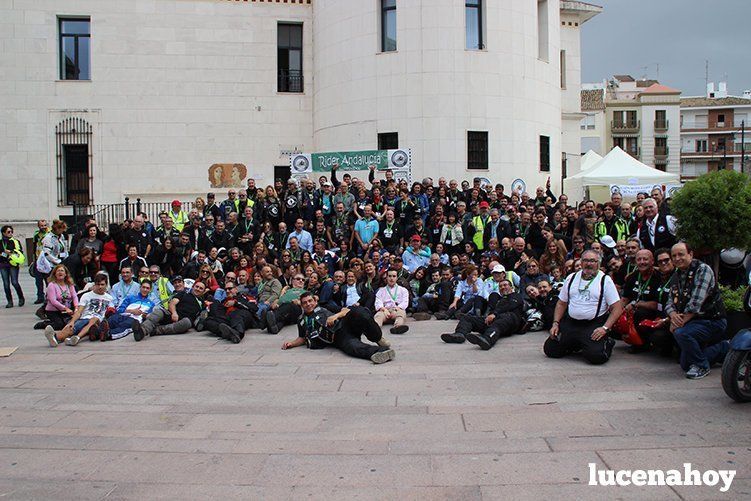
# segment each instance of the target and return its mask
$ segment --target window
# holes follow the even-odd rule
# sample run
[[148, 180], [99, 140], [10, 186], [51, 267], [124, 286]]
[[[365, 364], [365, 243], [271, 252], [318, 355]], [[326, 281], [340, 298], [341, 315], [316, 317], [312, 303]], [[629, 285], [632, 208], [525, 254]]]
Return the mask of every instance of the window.
[[70, 205], [87, 206], [92, 203], [91, 148], [92, 127], [84, 118], [70, 117], [59, 122], [55, 128], [55, 138], [57, 165], [57, 181], [58, 206], [66, 206]]
[[560, 54], [560, 83], [561, 89], [566, 89], [566, 51], [561, 49]]
[[289, 92], [302, 93], [304, 89], [302, 59], [303, 55], [302, 32], [303, 25], [299, 24], [286, 24], [280, 23], [278, 26], [278, 79], [277, 92]]
[[60, 80], [91, 80], [90, 63], [90, 18], [59, 18]]
[[580, 125], [580, 129], [583, 130], [594, 130], [595, 128], [595, 115], [589, 114], [588, 114], [581, 120]]
[[478, 50], [484, 48], [483, 41], [483, 27], [482, 6], [483, 0], [466, 0], [465, 4], [466, 22], [466, 48]]
[[470, 170], [488, 170], [488, 131], [468, 131], [468, 145], [467, 168]]
[[696, 147], [695, 151], [698, 152], [707, 152], [707, 140], [696, 140]]
[[666, 110], [655, 110], [655, 119], [654, 128], [657, 130], [667, 130], [668, 126], [666, 115]]
[[389, 132], [385, 133], [378, 133], [378, 149], [381, 150], [398, 149], [398, 132]]
[[550, 137], [542, 135], [539, 138], [539, 154], [540, 160], [539, 167], [540, 171], [545, 172], [550, 172]]
[[545, 61], [549, 61], [549, 52], [548, 48], [549, 44], [548, 25], [548, 0], [537, 0], [537, 25], [538, 47], [538, 59]]
[[396, 23], [396, 0], [381, 0], [381, 52], [397, 51]]
[[725, 119], [725, 115], [723, 114], [718, 114], [717, 119], [717, 126], [720, 127], [724, 127]]

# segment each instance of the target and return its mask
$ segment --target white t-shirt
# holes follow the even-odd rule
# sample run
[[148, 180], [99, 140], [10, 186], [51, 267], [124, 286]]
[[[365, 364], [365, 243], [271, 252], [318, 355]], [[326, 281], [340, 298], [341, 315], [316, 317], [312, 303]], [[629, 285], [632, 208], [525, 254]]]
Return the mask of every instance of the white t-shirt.
[[109, 293], [97, 294], [92, 291], [89, 291], [82, 296], [79, 302], [79, 306], [83, 306], [85, 308], [80, 318], [88, 320], [95, 317], [101, 320], [104, 318], [107, 308], [113, 305], [114, 299]]
[[603, 274], [600, 270], [591, 281], [582, 279], [581, 271], [567, 276], [559, 295], [559, 300], [568, 303], [568, 313], [571, 318], [579, 320], [590, 320], [602, 315], [606, 312], [608, 307], [619, 301], [620, 297], [614, 283], [609, 276], [605, 276], [604, 287], [604, 295], [600, 311], [596, 311], [600, 296], [600, 285], [602, 281]]

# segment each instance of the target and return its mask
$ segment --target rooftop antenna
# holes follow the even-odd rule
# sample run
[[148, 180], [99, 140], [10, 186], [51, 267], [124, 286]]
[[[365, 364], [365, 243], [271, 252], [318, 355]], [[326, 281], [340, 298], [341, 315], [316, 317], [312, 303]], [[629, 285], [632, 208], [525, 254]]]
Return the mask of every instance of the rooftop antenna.
[[707, 60], [705, 60], [705, 90], [708, 86], [709, 82], [709, 61]]

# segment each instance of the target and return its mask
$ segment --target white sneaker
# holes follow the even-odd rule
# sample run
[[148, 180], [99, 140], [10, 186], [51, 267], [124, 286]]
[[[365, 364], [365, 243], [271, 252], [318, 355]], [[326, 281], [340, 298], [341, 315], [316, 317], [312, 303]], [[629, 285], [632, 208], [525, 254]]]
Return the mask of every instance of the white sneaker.
[[65, 344], [69, 346], [75, 346], [79, 343], [80, 339], [78, 335], [74, 335], [69, 337], [65, 339]]
[[51, 325], [47, 325], [44, 330], [44, 334], [49, 343], [50, 347], [54, 348], [60, 345], [56, 338], [56, 334], [54, 329]]
[[390, 347], [391, 345], [390, 341], [386, 338], [383, 335], [379, 341], [378, 339], [377, 345], [383, 347]]

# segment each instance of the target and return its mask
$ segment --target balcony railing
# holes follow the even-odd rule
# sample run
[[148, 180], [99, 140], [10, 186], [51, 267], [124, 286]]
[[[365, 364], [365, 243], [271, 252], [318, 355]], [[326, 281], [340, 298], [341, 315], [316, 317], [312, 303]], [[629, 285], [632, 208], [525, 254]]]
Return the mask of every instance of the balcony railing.
[[654, 157], [656, 162], [666, 162], [669, 155], [669, 148], [666, 146], [656, 146], [654, 149]]
[[692, 130], [699, 129], [716, 130], [739, 129], [743, 121], [746, 121], [745, 125], [749, 126], [748, 120], [744, 119], [735, 119], [732, 123], [728, 120], [721, 122], [716, 122], [711, 124], [706, 120], [683, 121], [681, 124], [681, 130]]
[[667, 120], [655, 120], [654, 123], [654, 130], [657, 132], [664, 132], [668, 130], [669, 126], [669, 121]]
[[304, 83], [302, 71], [298, 70], [286, 70], [280, 69], [278, 72], [278, 87], [277, 92], [303, 93], [304, 89]]
[[615, 133], [632, 133], [639, 132], [640, 126], [640, 120], [631, 121], [611, 120], [611, 130]]

